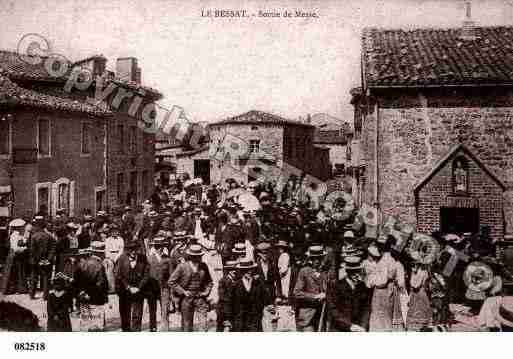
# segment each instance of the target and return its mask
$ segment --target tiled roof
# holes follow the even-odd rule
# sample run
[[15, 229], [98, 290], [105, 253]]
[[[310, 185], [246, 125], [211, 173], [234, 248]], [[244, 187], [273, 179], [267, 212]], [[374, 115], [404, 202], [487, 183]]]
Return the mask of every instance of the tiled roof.
[[276, 115], [260, 111], [253, 110], [243, 114], [225, 119], [211, 124], [213, 125], [226, 124], [264, 124], [287, 125], [300, 126], [309, 127], [313, 128], [314, 126], [304, 123], [297, 121], [286, 119]]
[[[57, 81], [65, 81], [67, 77], [55, 77], [48, 73], [44, 66], [45, 58], [41, 56], [39, 63], [32, 64], [35, 62], [36, 58], [32, 60], [28, 57], [26, 59], [17, 53], [10, 51], [0, 50], [0, 68], [3, 72], [3, 74], [14, 80], [34, 80]], [[68, 67], [70, 71], [72, 64], [68, 62], [69, 66]]]
[[462, 28], [444, 29], [387, 30], [371, 29], [365, 29], [362, 36], [363, 68], [367, 87], [450, 85], [503, 84], [513, 84], [513, 27], [474, 27], [475, 39], [462, 39]]
[[59, 97], [52, 96], [23, 88], [15, 84], [6, 76], [0, 75], [0, 107], [3, 105], [10, 106], [14, 106], [18, 105], [34, 107], [46, 109], [55, 110], [86, 113], [97, 116], [107, 116], [111, 114], [110, 111], [87, 103]]
[[[41, 56], [41, 61], [37, 64], [33, 64], [29, 61], [25, 61], [23, 56], [15, 52], [10, 51], [0, 50], [0, 70], [12, 80], [54, 81], [59, 82], [66, 82], [74, 66], [79, 66], [82, 62], [99, 57], [104, 58], [102, 55], [94, 55], [77, 61], [73, 63], [68, 61], [68, 70], [66, 74], [60, 77], [56, 77], [49, 73], [45, 68], [45, 58]], [[108, 76], [107, 81], [139, 93], [148, 93], [157, 99], [161, 99], [164, 95], [156, 89], [133, 82], [114, 78], [113, 76]]]

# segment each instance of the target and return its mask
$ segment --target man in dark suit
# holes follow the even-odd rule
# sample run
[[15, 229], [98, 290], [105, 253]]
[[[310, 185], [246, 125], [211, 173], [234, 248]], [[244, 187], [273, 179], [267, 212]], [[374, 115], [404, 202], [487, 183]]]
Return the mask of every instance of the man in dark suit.
[[139, 246], [138, 242], [132, 241], [125, 246], [125, 251], [119, 258], [116, 264], [115, 271], [115, 282], [116, 292], [119, 298], [119, 310], [120, 312], [122, 331], [140, 331], [141, 327], [144, 299], [144, 292], [147, 288], [149, 279], [149, 266], [145, 256], [138, 252]]
[[43, 297], [45, 301], [48, 297], [49, 287], [49, 282], [55, 255], [55, 243], [52, 237], [44, 230], [46, 225], [43, 216], [35, 216], [33, 223], [33, 229], [28, 242], [29, 256], [29, 261], [31, 268], [31, 280], [30, 297], [35, 300], [35, 294], [39, 283], [41, 283], [41, 288], [43, 291]]
[[198, 312], [199, 316], [201, 330], [206, 331], [206, 323], [208, 307], [207, 299], [213, 287], [213, 282], [207, 265], [201, 259], [204, 253], [203, 248], [197, 244], [191, 244], [184, 253], [188, 256], [187, 261], [179, 264], [171, 275], [168, 282], [171, 289], [180, 299], [180, 309], [182, 316], [182, 331], [193, 331], [193, 324], [194, 314]]
[[262, 321], [264, 308], [271, 302], [271, 298], [266, 286], [261, 278], [255, 275], [255, 271], [258, 267], [252, 260], [245, 260], [238, 263], [236, 268], [239, 270], [239, 278], [234, 285], [230, 309], [228, 311], [233, 318], [231, 323], [228, 321], [225, 326], [231, 327], [231, 331], [240, 332], [258, 332], [262, 331]]
[[330, 325], [330, 331], [342, 331], [347, 332], [352, 331], [361, 332], [366, 331], [368, 327], [370, 306], [370, 293], [362, 279], [362, 271], [361, 258], [356, 256], [347, 256], [341, 264], [338, 275], [329, 282], [327, 294], [327, 301]]
[[276, 261], [271, 252], [272, 245], [267, 242], [261, 242], [256, 247], [256, 261], [257, 265], [256, 274], [263, 280], [271, 299], [271, 303], [272, 305], [277, 298], [281, 297], [281, 284], [279, 272]]
[[228, 331], [230, 328], [230, 323], [233, 323], [233, 313], [231, 312], [232, 308], [233, 292], [237, 278], [236, 273], [236, 267], [237, 261], [227, 261], [223, 267], [223, 275], [218, 284], [218, 300], [216, 313], [217, 315], [217, 327], [216, 331], [219, 332]]

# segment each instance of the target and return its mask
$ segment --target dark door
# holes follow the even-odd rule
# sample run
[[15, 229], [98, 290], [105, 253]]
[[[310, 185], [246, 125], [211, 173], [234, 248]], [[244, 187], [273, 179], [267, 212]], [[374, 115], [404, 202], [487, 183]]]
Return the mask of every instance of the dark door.
[[468, 232], [473, 233], [479, 233], [479, 208], [466, 208], [442, 207], [440, 210], [440, 229], [442, 233], [451, 233], [460, 234]]
[[202, 179], [204, 184], [210, 184], [210, 160], [200, 159], [202, 160], [194, 160], [194, 178], [200, 178]]

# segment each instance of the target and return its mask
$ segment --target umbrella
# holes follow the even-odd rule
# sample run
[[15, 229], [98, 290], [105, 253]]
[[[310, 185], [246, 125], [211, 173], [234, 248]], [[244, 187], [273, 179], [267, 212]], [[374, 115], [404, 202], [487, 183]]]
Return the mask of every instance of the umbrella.
[[260, 203], [258, 199], [252, 194], [248, 192], [239, 195], [238, 199], [238, 203], [241, 205], [244, 210], [251, 211], [257, 211], [261, 209], [262, 208]]

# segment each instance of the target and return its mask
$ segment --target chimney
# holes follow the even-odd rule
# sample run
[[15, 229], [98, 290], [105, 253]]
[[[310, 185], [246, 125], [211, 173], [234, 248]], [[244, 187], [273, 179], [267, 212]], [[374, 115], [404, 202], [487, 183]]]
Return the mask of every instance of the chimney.
[[307, 124], [311, 124], [311, 115], [309, 114], [307, 114], [306, 118], [306, 122]]
[[116, 62], [116, 78], [126, 81], [136, 82], [137, 76], [137, 70], [138, 68], [137, 63], [137, 59], [134, 57], [126, 57], [122, 58], [118, 58]]
[[142, 68], [138, 67], [136, 69], [135, 78], [135, 82], [140, 85], [142, 81], [141, 76], [142, 76], [141, 69]]
[[477, 37], [475, 31], [475, 23], [472, 19], [471, 14], [471, 0], [464, 0], [465, 4], [465, 20], [463, 21], [463, 25], [461, 31], [460, 39], [465, 40], [475, 40]]

